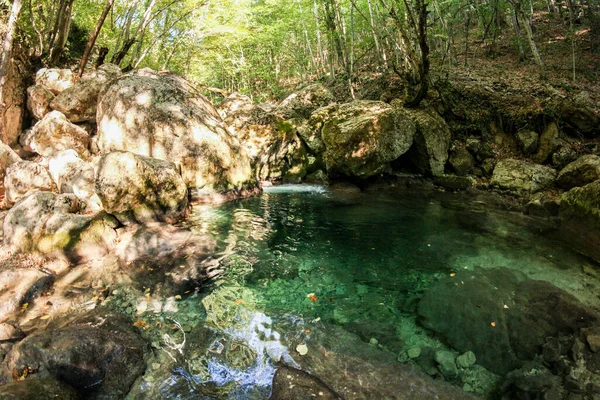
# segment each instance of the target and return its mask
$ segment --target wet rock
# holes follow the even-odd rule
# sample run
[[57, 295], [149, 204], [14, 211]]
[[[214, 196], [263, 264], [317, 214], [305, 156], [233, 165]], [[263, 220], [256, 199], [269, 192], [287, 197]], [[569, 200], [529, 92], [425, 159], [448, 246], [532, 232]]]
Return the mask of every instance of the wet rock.
[[86, 121], [95, 122], [98, 102], [98, 96], [107, 83], [121, 75], [121, 71], [119, 67], [113, 64], [104, 64], [97, 69], [84, 74], [77, 82], [57, 95], [50, 104], [51, 108], [62, 113], [72, 122], [82, 122]]
[[[18, 268], [20, 269], [10, 269], [0, 272], [0, 321], [6, 321], [12, 313], [17, 312], [21, 306], [27, 303], [31, 303], [41, 292], [48, 289], [52, 284], [54, 280], [53, 276], [41, 271], [33, 269]], [[19, 332], [16, 328], [12, 329], [10, 325], [3, 323], [4, 333], [7, 338], [6, 340], [11, 340], [20, 336]]]
[[45, 157], [52, 157], [65, 150], [72, 149], [76, 151], [79, 156], [85, 159], [89, 158], [89, 152], [88, 147], [90, 139], [88, 133], [80, 127], [69, 122], [63, 113], [57, 111], [53, 111], [49, 113], [30, 130], [25, 133], [21, 140], [25, 150], [37, 153]]
[[582, 186], [600, 179], [600, 157], [593, 154], [589, 154], [581, 157], [575, 161], [569, 164], [559, 172], [557, 179], [556, 184], [563, 189], [568, 190], [577, 186]]
[[98, 197], [95, 192], [95, 173], [92, 164], [81, 159], [74, 150], [66, 150], [49, 160], [49, 172], [60, 193], [72, 193], [86, 202], [86, 211], [96, 211], [101, 210], [102, 206]]
[[4, 183], [6, 194], [5, 202], [8, 207], [12, 207], [15, 203], [33, 191], [39, 190], [46, 191], [56, 191], [55, 185], [47, 169], [41, 165], [32, 161], [18, 161], [7, 168]]
[[305, 177], [305, 182], [308, 183], [313, 183], [325, 185], [329, 185], [329, 179], [327, 175], [323, 170], [320, 169], [310, 174]]
[[13, 382], [0, 386], [0, 400], [12, 400], [16, 399], [23, 400], [45, 400], [49, 399], [72, 400], [78, 400], [80, 397], [78, 393], [73, 387], [53, 379], [28, 379], [26, 380]]
[[559, 131], [558, 127], [555, 122], [551, 122], [546, 128], [539, 138], [539, 144], [537, 152], [533, 158], [536, 163], [543, 164], [551, 160], [553, 153], [560, 147], [559, 136]]
[[280, 115], [285, 119], [291, 119], [295, 118], [308, 119], [313, 111], [321, 107], [327, 106], [335, 101], [333, 94], [324, 86], [318, 83], [308, 86], [290, 95], [279, 104], [274, 111], [276, 114]]
[[453, 151], [448, 160], [449, 165], [454, 171], [457, 175], [462, 176], [469, 174], [473, 170], [474, 166], [474, 159], [470, 152], [465, 148], [459, 148]]
[[7, 213], [3, 224], [5, 243], [16, 251], [37, 251], [50, 256], [65, 256], [75, 261], [86, 260], [107, 253], [112, 249], [116, 235], [114, 229], [117, 224], [114, 218], [104, 213], [89, 216], [74, 214], [80, 207], [80, 203], [74, 195], [65, 194], [59, 195], [49, 192], [34, 191], [23, 198]]
[[544, 193], [536, 193], [532, 195], [529, 201], [525, 206], [525, 214], [543, 217], [557, 216], [559, 209], [559, 204], [558, 200], [551, 197]]
[[464, 369], [468, 368], [476, 363], [477, 360], [475, 355], [472, 351], [468, 351], [461, 355], [460, 355], [456, 358], [456, 362], [457, 366]]
[[538, 141], [539, 135], [535, 132], [527, 130], [522, 130], [517, 133], [517, 139], [521, 150], [523, 154], [527, 156], [533, 154], [537, 151], [538, 147]]
[[50, 107], [50, 103], [55, 97], [53, 93], [46, 89], [42, 87], [38, 86], [32, 86], [27, 89], [27, 107], [32, 116], [37, 119], [40, 120], [47, 114], [53, 110]]
[[273, 379], [273, 386], [272, 393], [269, 400], [307, 400], [316, 398], [329, 400], [340, 399], [344, 398], [336, 393], [318, 378], [300, 370], [284, 366], [278, 369]]
[[74, 77], [72, 71], [68, 69], [51, 69], [43, 68], [36, 73], [35, 81], [36, 85], [49, 91], [56, 95], [71, 87], [73, 85]]
[[431, 109], [419, 108], [421, 109], [411, 109], [410, 114], [416, 124], [416, 132], [414, 136], [414, 143], [407, 155], [415, 167], [418, 173], [433, 176], [438, 176], [443, 174], [449, 151], [451, 135], [449, 127], [439, 114], [435, 110]]
[[473, 187], [476, 182], [472, 177], [459, 176], [447, 174], [442, 175], [438, 176], [434, 179], [434, 183], [439, 186], [452, 190], [465, 190]]
[[254, 193], [257, 188], [248, 156], [239, 143], [227, 130], [218, 113], [206, 98], [200, 94], [183, 78], [172, 73], [158, 73], [148, 69], [143, 69], [120, 77], [112, 82], [101, 95], [98, 107], [98, 132], [95, 142], [100, 152], [105, 153], [116, 150], [123, 150], [172, 162], [180, 168], [184, 182], [191, 190], [191, 195], [196, 199], [210, 201], [226, 200], [238, 196]]
[[115, 151], [105, 155], [99, 160], [96, 182], [96, 191], [102, 202], [104, 209], [117, 217], [121, 223], [161, 221], [173, 223], [183, 218], [187, 213], [188, 198], [187, 193], [187, 188], [175, 165], [169, 162], [154, 158], [137, 155], [131, 152]]
[[350, 103], [329, 106], [318, 111], [322, 125], [320, 132], [324, 147], [324, 160], [329, 174], [339, 174], [363, 178], [367, 178], [378, 174], [382, 172], [386, 164], [396, 159], [406, 152], [412, 144], [415, 126], [410, 114], [402, 108], [394, 108], [386, 103], [375, 101], [355, 101]]
[[445, 377], [449, 378], [454, 377], [458, 375], [458, 370], [455, 361], [455, 356], [452, 352], [443, 350], [438, 350], [435, 354], [435, 360], [439, 367], [440, 371]]
[[501, 189], [518, 192], [527, 192], [534, 193], [552, 186], [556, 177], [556, 171], [552, 168], [513, 159], [505, 159], [496, 164], [491, 181], [491, 185]]
[[143, 373], [146, 367], [144, 357], [147, 345], [133, 326], [131, 321], [121, 314], [101, 312], [79, 317], [74, 320], [30, 335], [13, 347], [6, 360], [8, 371], [30, 369], [34, 372], [32, 377], [54, 378], [77, 389], [82, 396], [91, 399], [105, 399], [124, 398], [135, 380]]

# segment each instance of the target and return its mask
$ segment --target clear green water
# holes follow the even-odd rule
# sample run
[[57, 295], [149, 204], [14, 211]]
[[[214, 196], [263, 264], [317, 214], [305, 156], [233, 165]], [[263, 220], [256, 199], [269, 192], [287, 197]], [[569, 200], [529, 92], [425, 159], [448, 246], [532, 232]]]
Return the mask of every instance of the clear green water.
[[[197, 206], [187, 225], [202, 234], [214, 236], [218, 241], [220, 260], [225, 272], [216, 285], [195, 296], [183, 300], [181, 309], [196, 313], [195, 324], [200, 320], [228, 337], [248, 343], [253, 363], [243, 364], [203, 358], [204, 372], [193, 371], [189, 359], [178, 361], [179, 369], [161, 387], [163, 398], [187, 398], [167, 388], [178, 386], [181, 379], [198, 384], [209, 382], [225, 385], [230, 398], [267, 398], [273, 370], [272, 351], [291, 359], [299, 356], [294, 350], [278, 344], [280, 337], [286, 337], [284, 320], [302, 321], [301, 327], [317, 321], [338, 326], [384, 352], [394, 353], [403, 362], [402, 354], [414, 347], [446, 348], [433, 334], [420, 326], [415, 315], [417, 304], [424, 291], [440, 278], [465, 270], [476, 268], [506, 267], [523, 272], [530, 278], [548, 281], [574, 295], [585, 304], [595, 307], [600, 306], [600, 284], [596, 278], [585, 274], [583, 267], [591, 262], [564, 247], [551, 237], [554, 230], [551, 223], [514, 213], [494, 211], [487, 204], [451, 194], [387, 193], [333, 193], [319, 188], [290, 186], [268, 190], [260, 196], [217, 206]], [[498, 377], [480, 368], [456, 383], [483, 397]], [[272, 338], [257, 337], [256, 332], [266, 330]], [[184, 393], [194, 393], [194, 385], [187, 385]], [[210, 346], [220, 346], [217, 339]]]

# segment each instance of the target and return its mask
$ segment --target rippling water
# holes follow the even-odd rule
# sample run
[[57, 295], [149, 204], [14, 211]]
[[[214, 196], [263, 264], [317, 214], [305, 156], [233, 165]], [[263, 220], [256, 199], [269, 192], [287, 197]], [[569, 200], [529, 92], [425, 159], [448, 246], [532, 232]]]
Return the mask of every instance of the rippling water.
[[[270, 187], [260, 196], [216, 206], [198, 206], [187, 224], [191, 229], [217, 238], [221, 262], [228, 267], [220, 282], [201, 296], [184, 300], [193, 308], [205, 308], [213, 333], [218, 332], [210, 346], [223, 345], [222, 353], [227, 354], [227, 341], [240, 341], [251, 350], [244, 349], [251, 360], [247, 365], [231, 367], [231, 359], [207, 357], [202, 382], [211, 382], [219, 387], [230, 385], [216, 397], [247, 398], [267, 398], [275, 360], [287, 359], [291, 364], [298, 355], [295, 350], [285, 346], [286, 327], [307, 327], [306, 321], [321, 321], [357, 335], [363, 341], [384, 351], [398, 355], [413, 347], [447, 348], [433, 334], [420, 326], [415, 315], [417, 304], [425, 291], [441, 278], [477, 268], [505, 267], [523, 273], [529, 278], [548, 281], [578, 298], [584, 304], [600, 309], [600, 283], [584, 273], [583, 266], [593, 263], [563, 246], [553, 238], [554, 227], [552, 223], [519, 214], [492, 210], [486, 204], [454, 195], [355, 193], [336, 193], [317, 186], [291, 186]], [[483, 380], [488, 379], [491, 386], [498, 377], [484, 371], [461, 382], [482, 396], [489, 388]], [[220, 301], [230, 303], [228, 318], [215, 304]], [[195, 375], [187, 367], [186, 374], [171, 375], [169, 385], [176, 386], [175, 376]], [[187, 398], [176, 392], [163, 392], [164, 397]], [[194, 393], [195, 389], [187, 384], [185, 393]], [[184, 367], [189, 360], [177, 362]]]

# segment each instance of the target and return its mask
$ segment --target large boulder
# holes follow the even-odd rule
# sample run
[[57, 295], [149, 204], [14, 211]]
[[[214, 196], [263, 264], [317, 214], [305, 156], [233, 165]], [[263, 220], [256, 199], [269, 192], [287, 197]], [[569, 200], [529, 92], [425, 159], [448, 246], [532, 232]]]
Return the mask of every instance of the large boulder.
[[549, 167], [518, 160], [514, 159], [506, 159], [497, 163], [494, 169], [491, 181], [492, 185], [501, 189], [518, 192], [525, 192], [534, 193], [552, 186], [557, 174], [555, 170]]
[[97, 69], [85, 74], [72, 86], [64, 90], [51, 101], [50, 107], [55, 110], [62, 112], [72, 122], [82, 122], [86, 121], [95, 122], [98, 102], [98, 96], [106, 84], [111, 80], [121, 75], [121, 71], [118, 66], [111, 64], [104, 64]]
[[22, 371], [27, 368], [34, 372], [25, 379], [55, 379], [76, 389], [82, 397], [92, 399], [113, 399], [124, 398], [135, 381], [144, 371], [146, 367], [144, 357], [147, 350], [147, 345], [129, 319], [121, 314], [101, 312], [95, 312], [58, 325], [30, 335], [13, 347], [6, 360], [9, 371]]
[[5, 197], [6, 206], [10, 207], [20, 199], [24, 197], [31, 192], [36, 190], [49, 191], [55, 190], [55, 185], [48, 171], [44, 166], [32, 161], [20, 161], [13, 164], [6, 169], [6, 174], [4, 180], [4, 184], [6, 192]]
[[27, 89], [27, 107], [32, 116], [37, 119], [40, 120], [47, 114], [53, 110], [50, 107], [50, 103], [55, 97], [53, 93], [46, 89], [42, 87], [38, 86], [32, 86]]
[[95, 191], [95, 172], [92, 164], [81, 159], [74, 150], [66, 150], [49, 160], [49, 172], [60, 193], [73, 193], [79, 198], [85, 201], [87, 206], [86, 209], [93, 211], [100, 209], [101, 205], [98, 197]]
[[561, 200], [559, 214], [562, 221], [561, 227], [564, 231], [564, 239], [574, 246], [580, 251], [600, 261], [600, 243], [597, 238], [600, 237], [600, 179], [581, 187], [575, 187], [562, 195]]
[[408, 112], [401, 108], [395, 108], [386, 103], [377, 101], [356, 101], [340, 105], [332, 105], [317, 111], [310, 120], [320, 119], [315, 125], [320, 128], [316, 135], [320, 134], [324, 149], [324, 162], [329, 173], [362, 178], [367, 178], [381, 173], [387, 164], [404, 154], [411, 146], [415, 132], [415, 125]]
[[50, 257], [65, 257], [70, 260], [78, 262], [102, 256], [113, 249], [116, 236], [115, 228], [118, 224], [113, 218], [105, 213], [101, 213], [94, 215], [85, 215], [75, 214], [79, 211], [80, 203], [74, 195], [60, 195], [49, 192], [35, 191], [23, 198], [9, 211], [4, 219], [3, 227], [5, 244], [9, 245], [13, 250], [22, 252], [35, 251]]
[[146, 68], [123, 76], [113, 81], [101, 95], [98, 107], [98, 131], [96, 143], [100, 152], [105, 153], [116, 150], [123, 150], [176, 163], [185, 182], [191, 190], [193, 197], [212, 200], [242, 195], [256, 189], [249, 158], [238, 142], [227, 130], [217, 112], [207, 99], [199, 93], [183, 78], [173, 73], [158, 73]]
[[536, 132], [528, 130], [521, 130], [516, 135], [519, 146], [524, 155], [528, 156], [535, 153], [537, 151], [538, 145], [539, 136]]
[[453, 151], [449, 158], [448, 162], [450, 166], [455, 173], [460, 176], [464, 176], [472, 172], [475, 164], [474, 159], [470, 152], [466, 148], [462, 147]]
[[71, 70], [67, 69], [51, 69], [43, 68], [36, 73], [35, 82], [36, 86], [42, 87], [56, 95], [73, 86], [74, 76]]
[[45, 157], [52, 157], [65, 150], [72, 149], [76, 151], [81, 158], [89, 158], [89, 152], [88, 148], [90, 139], [88, 133], [82, 128], [70, 122], [65, 115], [58, 111], [53, 111], [49, 113], [30, 130], [25, 133], [21, 140], [25, 149], [39, 154]]
[[220, 112], [225, 115], [224, 120], [232, 133], [240, 142], [249, 156], [254, 168], [257, 179], [262, 180], [281, 180], [282, 178], [297, 179], [304, 177], [307, 173], [312, 172], [309, 168], [309, 158], [306, 150], [301, 140], [288, 124], [280, 117], [256, 105], [245, 101], [238, 95], [227, 99], [219, 107]]
[[539, 138], [538, 148], [537, 152], [533, 158], [536, 163], [542, 164], [547, 162], [551, 160], [553, 154], [560, 146], [559, 136], [560, 134], [557, 124], [555, 122], [551, 122], [546, 128]]
[[548, 338], [577, 333], [583, 328], [593, 326], [600, 321], [600, 316], [596, 312], [582, 304], [574, 297], [546, 282], [529, 280], [524, 276], [504, 268], [494, 268], [489, 270], [480, 269], [459, 272], [443, 279], [428, 290], [419, 302], [418, 313], [421, 325], [435, 332], [446, 342], [460, 352], [473, 351], [479, 363], [492, 372], [499, 374], [504, 374], [535, 358], [541, 351]]
[[286, 119], [308, 119], [313, 111], [321, 107], [325, 107], [335, 101], [335, 99], [331, 91], [321, 84], [317, 82], [316, 84], [312, 84], [298, 91], [291, 94], [278, 105], [275, 110], [275, 113]]
[[450, 129], [444, 120], [435, 110], [428, 108], [409, 109], [408, 111], [416, 125], [416, 132], [414, 138], [414, 144], [407, 154], [408, 157], [418, 173], [433, 176], [438, 176], [444, 174], [445, 165], [448, 159], [448, 153], [450, 145], [451, 135]]
[[581, 157], [575, 161], [567, 165], [558, 175], [556, 183], [560, 188], [567, 190], [577, 186], [582, 186], [600, 179], [600, 156], [589, 154]]
[[173, 163], [158, 159], [139, 155], [130, 152], [116, 151], [105, 155], [99, 160], [96, 182], [96, 191], [101, 200], [105, 210], [114, 215], [124, 224], [135, 222], [163, 221], [173, 223], [186, 216], [188, 201], [187, 188], [176, 167]]

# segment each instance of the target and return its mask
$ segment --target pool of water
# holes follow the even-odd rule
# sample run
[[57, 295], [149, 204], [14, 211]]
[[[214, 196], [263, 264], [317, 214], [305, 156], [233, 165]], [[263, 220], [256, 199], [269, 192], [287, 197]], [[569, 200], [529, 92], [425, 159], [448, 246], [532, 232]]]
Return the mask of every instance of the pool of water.
[[[429, 368], [415, 357], [415, 352], [451, 351], [457, 356], [467, 349], [456, 349], [441, 335], [424, 326], [419, 308], [422, 297], [440, 282], [454, 278], [465, 284], [466, 277], [482, 276], [486, 270], [508, 270], [521, 278], [546, 281], [572, 295], [585, 307], [600, 308], [600, 282], [595, 272], [600, 270], [593, 262], [562, 246], [555, 238], [553, 222], [494, 209], [485, 203], [452, 194], [335, 192], [316, 186], [281, 186], [266, 189], [260, 196], [215, 206], [197, 206], [185, 225], [192, 230], [216, 238], [218, 245], [218, 260], [224, 272], [217, 282], [198, 293], [184, 294], [177, 309], [159, 316], [173, 319], [173, 332], [153, 347], [159, 350], [152, 374], [135, 390], [139, 393], [155, 393], [156, 398], [269, 398], [270, 384], [278, 364], [302, 367], [304, 347], [313, 354], [322, 343], [311, 342], [307, 336], [334, 335], [339, 349], [356, 352], [353, 357], [381, 358], [425, 372]], [[428, 372], [480, 397], [487, 397], [504, 373], [477, 365], [459, 370], [457, 375]], [[448, 297], [440, 301], [452, 303], [454, 298]]]

